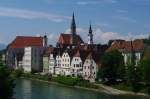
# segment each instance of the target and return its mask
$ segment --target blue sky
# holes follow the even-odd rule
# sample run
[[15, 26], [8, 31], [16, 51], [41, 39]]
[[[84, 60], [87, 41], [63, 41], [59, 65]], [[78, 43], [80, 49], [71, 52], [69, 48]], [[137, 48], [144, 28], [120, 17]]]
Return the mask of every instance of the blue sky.
[[18, 35], [26, 35], [37, 36], [47, 34], [49, 39], [49, 43], [54, 45], [57, 40], [60, 33], [65, 32], [69, 32], [70, 22], [71, 17], [74, 10], [77, 26], [78, 35], [79, 33], [86, 42], [87, 40], [87, 36], [89, 24], [90, 20], [94, 31], [94, 43], [105, 43], [110, 39], [114, 39], [119, 38], [123, 39], [147, 37], [150, 33], [150, 11], [149, 13], [150, 5], [150, 0], [0, 0], [0, 43], [8, 44]]

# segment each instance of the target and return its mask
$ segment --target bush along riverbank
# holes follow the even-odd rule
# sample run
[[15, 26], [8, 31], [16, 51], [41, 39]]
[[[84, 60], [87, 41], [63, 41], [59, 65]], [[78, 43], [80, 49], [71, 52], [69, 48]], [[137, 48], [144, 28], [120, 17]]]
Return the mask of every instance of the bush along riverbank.
[[59, 76], [53, 76], [53, 77], [50, 75], [32, 74], [34, 73], [24, 73], [19, 70], [15, 70], [17, 71], [13, 71], [13, 76], [17, 78], [24, 78], [28, 79], [41, 81], [49, 83], [60, 84], [73, 87], [80, 88], [93, 91], [107, 93], [105, 94], [118, 95], [141, 95], [148, 96], [147, 94], [141, 93], [135, 93], [131, 91], [130, 87], [123, 85], [109, 86], [105, 85], [101, 82], [102, 83], [96, 82], [98, 83], [91, 83], [88, 81], [84, 80], [81, 78], [76, 78], [63, 76], [57, 75]]
[[26, 79], [31, 79], [40, 80], [48, 82], [56, 82], [64, 85], [71, 86], [76, 86], [88, 88], [95, 89], [99, 89], [99, 86], [95, 85], [96, 84], [91, 83], [88, 81], [86, 81], [81, 78], [75, 78], [63, 76], [58, 75], [60, 76], [53, 77], [49, 75], [45, 75], [35, 74], [28, 73], [24, 73], [19, 77], [28, 78]]

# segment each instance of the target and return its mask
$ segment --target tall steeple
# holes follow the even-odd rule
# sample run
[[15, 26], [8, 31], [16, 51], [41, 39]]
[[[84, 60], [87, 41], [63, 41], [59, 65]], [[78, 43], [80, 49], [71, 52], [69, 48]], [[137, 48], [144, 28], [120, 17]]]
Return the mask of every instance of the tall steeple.
[[88, 37], [88, 44], [93, 44], [93, 33], [91, 23], [90, 24]]
[[76, 26], [74, 13], [73, 13], [71, 25], [71, 42], [73, 45], [76, 44]]
[[74, 13], [73, 13], [71, 25], [71, 34], [76, 34], [76, 26]]

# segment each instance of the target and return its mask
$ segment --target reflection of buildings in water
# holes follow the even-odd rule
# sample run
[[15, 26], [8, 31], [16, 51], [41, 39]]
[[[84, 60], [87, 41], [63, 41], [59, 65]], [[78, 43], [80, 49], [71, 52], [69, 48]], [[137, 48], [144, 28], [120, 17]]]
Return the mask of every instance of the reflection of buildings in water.
[[21, 91], [22, 97], [22, 99], [32, 99], [32, 85], [31, 84], [32, 82], [28, 80], [24, 80], [22, 83], [21, 88], [22, 86], [22, 93]]

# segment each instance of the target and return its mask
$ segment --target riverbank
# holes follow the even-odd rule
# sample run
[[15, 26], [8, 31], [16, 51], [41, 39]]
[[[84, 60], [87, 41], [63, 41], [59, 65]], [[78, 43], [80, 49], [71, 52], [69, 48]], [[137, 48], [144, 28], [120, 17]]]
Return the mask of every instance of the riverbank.
[[34, 78], [20, 77], [23, 78], [33, 80], [34, 80], [46, 83], [53, 84], [57, 85], [62, 86], [68, 87], [81, 89], [86, 90], [98, 92], [107, 94], [112, 95], [130, 95], [143, 96], [150, 97], [149, 95], [142, 93], [136, 93], [128, 91], [124, 91], [113, 88], [112, 87], [101, 84], [95, 84], [95, 83], [93, 84], [99, 87], [97, 88], [90, 88], [82, 86], [76, 86], [78, 85], [73, 86], [69, 86], [65, 84], [60, 83], [55, 81], [42, 80], [40, 79]]

